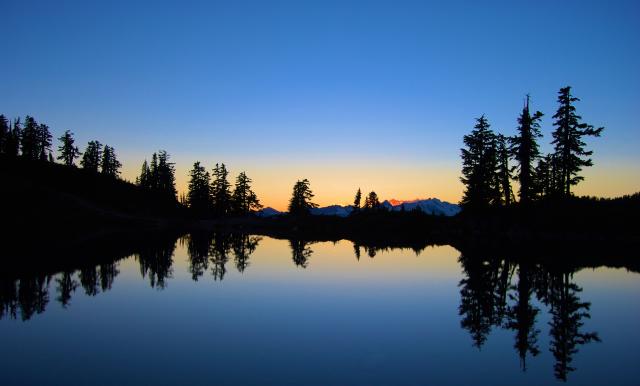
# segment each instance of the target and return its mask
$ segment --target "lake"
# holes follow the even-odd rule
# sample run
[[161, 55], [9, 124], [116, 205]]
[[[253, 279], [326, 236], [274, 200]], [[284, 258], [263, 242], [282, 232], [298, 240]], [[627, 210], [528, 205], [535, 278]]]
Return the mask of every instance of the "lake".
[[198, 233], [149, 245], [129, 256], [51, 274], [22, 274], [20, 279], [4, 277], [0, 283], [0, 372], [3, 385], [81, 384], [86, 385], [164, 384], [386, 385], [440, 384], [540, 385], [566, 382], [573, 385], [637, 385], [640, 378], [640, 274], [623, 268], [570, 268], [500, 256], [463, 253], [448, 245], [413, 249], [365, 247], [345, 240], [337, 242], [309, 242], [238, 234]]

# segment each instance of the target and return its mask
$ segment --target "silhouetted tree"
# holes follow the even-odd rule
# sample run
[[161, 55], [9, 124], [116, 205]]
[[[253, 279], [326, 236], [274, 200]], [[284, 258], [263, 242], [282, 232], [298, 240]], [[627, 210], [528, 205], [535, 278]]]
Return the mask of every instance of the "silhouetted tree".
[[13, 122], [13, 128], [8, 131], [3, 148], [0, 151], [8, 156], [13, 157], [17, 157], [19, 153], [20, 149], [20, 145], [22, 136], [22, 128], [21, 123], [19, 118], [16, 118]]
[[9, 121], [7, 119], [4, 115], [0, 115], [0, 154], [4, 154], [5, 152], [6, 143], [10, 133]]
[[599, 137], [604, 128], [602, 127], [596, 129], [591, 125], [581, 122], [581, 116], [577, 115], [574, 103], [580, 100], [571, 94], [571, 87], [565, 87], [560, 89], [558, 99], [559, 107], [556, 113], [553, 117], [555, 121], [553, 125], [557, 127], [552, 134], [554, 139], [552, 143], [555, 147], [555, 153], [558, 158], [560, 171], [560, 178], [562, 182], [562, 194], [565, 198], [571, 196], [571, 186], [576, 185], [585, 178], [579, 174], [583, 167], [588, 167], [593, 165], [592, 159], [587, 157], [591, 156], [593, 152], [585, 150], [586, 143], [583, 140], [584, 137], [589, 136]]
[[118, 179], [120, 173], [119, 169], [121, 168], [122, 164], [118, 161], [113, 147], [107, 146], [105, 144], [104, 150], [102, 156], [101, 169], [101, 173]]
[[360, 188], [358, 188], [354, 200], [354, 206], [353, 204], [354, 211], [358, 211], [360, 209], [362, 193]]
[[293, 188], [293, 193], [288, 208], [289, 214], [297, 216], [300, 215], [305, 215], [309, 214], [310, 209], [317, 207], [317, 204], [310, 201], [314, 196], [310, 188], [310, 182], [306, 179], [301, 180], [303, 181], [298, 180], [295, 184]]
[[169, 162], [170, 156], [165, 150], [159, 150], [157, 158], [158, 162], [156, 170], [152, 170], [152, 179], [157, 182], [157, 191], [164, 196], [175, 200], [177, 195], [175, 184], [175, 168], [173, 163]]
[[228, 172], [224, 163], [220, 164], [216, 164], [213, 173], [213, 180], [211, 186], [212, 201], [214, 213], [219, 216], [223, 216], [231, 212], [231, 193], [230, 184], [228, 181]]
[[501, 134], [496, 136], [497, 152], [497, 176], [502, 198], [502, 202], [506, 205], [510, 205], [514, 201], [514, 197], [511, 184], [512, 175], [510, 165], [509, 166], [510, 151], [507, 142], [508, 138]]
[[363, 209], [367, 211], [373, 211], [381, 209], [381, 205], [377, 195], [375, 191], [371, 191], [366, 198], [365, 201]]
[[144, 160], [139, 177], [136, 178], [136, 183], [137, 185], [146, 189], [151, 189], [151, 173], [150, 168], [146, 160]]
[[48, 160], [52, 160], [53, 157], [51, 156], [52, 136], [47, 125], [43, 124], [38, 124], [37, 136], [38, 134], [37, 149], [38, 159], [43, 162], [45, 162]]
[[245, 172], [241, 172], [238, 176], [236, 180], [234, 191], [231, 197], [232, 211], [237, 214], [244, 215], [251, 213], [253, 211], [259, 210], [263, 207], [260, 203], [256, 195], [251, 188], [251, 184], [252, 180], [246, 176]]
[[97, 173], [99, 169], [100, 163], [102, 156], [102, 144], [97, 141], [90, 141], [87, 146], [82, 158], [80, 162], [81, 166], [86, 170]]
[[498, 163], [497, 161], [496, 136], [491, 129], [488, 122], [484, 115], [476, 119], [477, 122], [471, 134], [464, 136], [463, 140], [466, 148], [461, 149], [463, 165], [461, 180], [465, 186], [465, 190], [461, 201], [461, 205], [468, 208], [482, 208], [500, 204], [501, 200], [499, 181], [497, 174]]
[[534, 163], [540, 156], [539, 148], [536, 139], [542, 137], [539, 121], [543, 115], [540, 111], [536, 111], [533, 115], [530, 114], [529, 107], [529, 96], [527, 95], [525, 105], [521, 114], [518, 120], [518, 135], [511, 138], [511, 149], [517, 162], [515, 179], [519, 181], [520, 186], [519, 193], [520, 203], [529, 203], [535, 196]]
[[200, 162], [195, 162], [193, 168], [190, 172], [190, 179], [188, 187], [187, 201], [190, 208], [199, 213], [204, 213], [209, 210], [211, 206], [210, 203], [210, 176], [204, 167], [200, 165]]
[[27, 115], [25, 118], [25, 122], [24, 127], [22, 131], [22, 135], [20, 139], [20, 148], [22, 157], [31, 160], [37, 160], [39, 156], [39, 126], [33, 117]]
[[64, 165], [71, 166], [75, 166], [74, 163], [76, 158], [80, 157], [80, 151], [77, 146], [74, 145], [75, 141], [73, 138], [73, 133], [68, 130], [58, 139], [62, 144], [58, 147], [58, 151], [60, 154], [58, 158]]

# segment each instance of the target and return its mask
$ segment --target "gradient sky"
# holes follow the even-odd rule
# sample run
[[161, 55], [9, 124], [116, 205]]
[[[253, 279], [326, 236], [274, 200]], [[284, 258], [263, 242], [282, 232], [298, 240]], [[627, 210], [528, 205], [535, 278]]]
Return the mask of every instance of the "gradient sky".
[[0, 112], [11, 118], [28, 114], [50, 125], [56, 138], [66, 129], [72, 129], [82, 147], [92, 138], [113, 146], [124, 164], [123, 177], [133, 181], [143, 160], [159, 149], [166, 149], [176, 163], [178, 188], [183, 192], [192, 163], [198, 159], [209, 167], [224, 161], [234, 176], [244, 169], [254, 181], [254, 187], [264, 204], [284, 210], [296, 179], [309, 178], [318, 204], [350, 203], [356, 189], [375, 190], [383, 198], [436, 197], [457, 203], [461, 196], [459, 151], [463, 135], [471, 130], [475, 117], [485, 113], [496, 131], [513, 135], [525, 93], [531, 93], [533, 108], [543, 111], [543, 150], [548, 151], [558, 88], [570, 84], [581, 101], [576, 107], [587, 123], [606, 127], [602, 138], [588, 141], [596, 166], [585, 172], [587, 179], [576, 191], [580, 194], [613, 196], [640, 191], [640, 132], [635, 115], [640, 107], [640, 1], [510, 1], [498, 2], [356, 1], [239, 1], [214, 2], [54, 1], [0, 1], [2, 20], [0, 74]]

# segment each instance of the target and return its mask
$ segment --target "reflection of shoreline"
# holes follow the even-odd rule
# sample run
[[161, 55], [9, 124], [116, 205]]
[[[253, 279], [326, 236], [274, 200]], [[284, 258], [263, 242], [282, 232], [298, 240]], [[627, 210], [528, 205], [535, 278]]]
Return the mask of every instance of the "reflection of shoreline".
[[[522, 371], [526, 371], [528, 363], [545, 349], [539, 343], [542, 327], [537, 323], [541, 313], [550, 314], [549, 331], [549, 350], [555, 359], [554, 374], [559, 380], [566, 380], [575, 369], [572, 364], [582, 345], [601, 340], [596, 333], [583, 331], [584, 320], [590, 317], [590, 303], [582, 301], [579, 296], [582, 289], [573, 279], [573, 274], [580, 269], [566, 263], [576, 260], [570, 258], [553, 265], [554, 259], [539, 259], [536, 264], [529, 258], [515, 257], [515, 252], [500, 254], [483, 249], [466, 249], [459, 255], [458, 262], [464, 276], [459, 283], [460, 291], [459, 313], [461, 317], [460, 326], [470, 334], [472, 345], [479, 349], [483, 347], [494, 329], [513, 331], [513, 348], [519, 359]], [[237, 233], [195, 232], [185, 236], [170, 235], [162, 239], [147, 239], [130, 255], [139, 268], [140, 276], [152, 287], [162, 291], [170, 283], [174, 269], [174, 253], [178, 243], [185, 248], [187, 259], [186, 269], [193, 281], [204, 280], [224, 281], [226, 272], [233, 268], [240, 274], [251, 268], [251, 256], [259, 247], [262, 237]], [[54, 275], [37, 273], [21, 276], [18, 280], [0, 279], [0, 318], [30, 319], [35, 315], [45, 312], [50, 302], [57, 302], [64, 308], [72, 306], [74, 294], [83, 293], [90, 297], [109, 291], [120, 271], [118, 265], [122, 257], [117, 254], [111, 262], [87, 263], [75, 269], [66, 269]], [[313, 266], [311, 242], [292, 238], [288, 243], [292, 254], [289, 263], [301, 268]], [[372, 263], [381, 257], [379, 253], [397, 248], [355, 244], [342, 252], [351, 250], [355, 259], [371, 259]], [[411, 247], [417, 257], [425, 250]], [[535, 298], [542, 306], [535, 306]]]

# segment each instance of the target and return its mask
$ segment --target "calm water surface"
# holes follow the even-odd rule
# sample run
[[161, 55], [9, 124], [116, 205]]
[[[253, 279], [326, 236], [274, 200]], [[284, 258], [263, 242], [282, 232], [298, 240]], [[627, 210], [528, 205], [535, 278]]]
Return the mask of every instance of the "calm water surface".
[[517, 264], [506, 257], [466, 256], [450, 246], [429, 247], [418, 252], [410, 249], [372, 249], [356, 246], [350, 241], [309, 243], [252, 236], [200, 235], [173, 240], [114, 262], [56, 274], [1, 281], [0, 370], [3, 385], [88, 384], [104, 385], [153, 384], [403, 385], [441, 384], [540, 385], [565, 382], [575, 385], [638, 385], [640, 378], [640, 275], [623, 269], [602, 268], [567, 271], [534, 264]]

